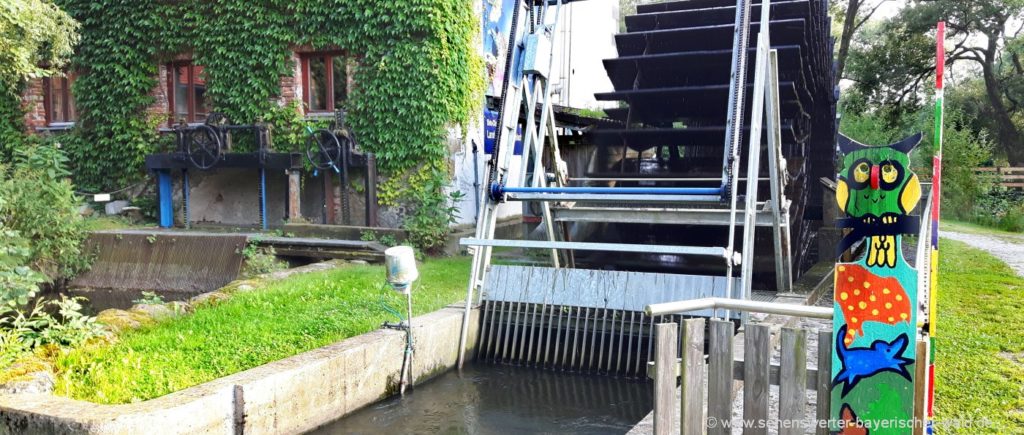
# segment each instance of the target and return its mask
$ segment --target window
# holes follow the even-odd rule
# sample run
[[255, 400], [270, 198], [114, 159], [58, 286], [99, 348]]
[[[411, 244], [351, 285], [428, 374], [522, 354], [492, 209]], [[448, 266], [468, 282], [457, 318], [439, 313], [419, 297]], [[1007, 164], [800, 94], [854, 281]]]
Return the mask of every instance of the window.
[[169, 64], [169, 103], [172, 116], [172, 123], [178, 120], [183, 120], [190, 123], [204, 121], [209, 111], [209, 104], [205, 96], [206, 89], [204, 72], [202, 66], [192, 65], [189, 61]]
[[331, 112], [343, 106], [348, 94], [348, 71], [346, 58], [339, 54], [316, 53], [302, 56], [303, 87], [304, 94], [303, 99], [309, 112]]
[[46, 113], [46, 122], [49, 124], [74, 122], [77, 118], [77, 112], [71, 88], [75, 78], [73, 74], [64, 74], [66, 75], [44, 78], [43, 82], [44, 90], [44, 105]]

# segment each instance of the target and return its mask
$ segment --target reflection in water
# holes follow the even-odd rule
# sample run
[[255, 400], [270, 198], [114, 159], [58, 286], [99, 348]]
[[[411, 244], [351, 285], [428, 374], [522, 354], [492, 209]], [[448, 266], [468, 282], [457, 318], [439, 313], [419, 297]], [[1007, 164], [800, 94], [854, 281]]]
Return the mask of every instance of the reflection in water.
[[652, 410], [652, 392], [649, 383], [609, 377], [589, 376], [508, 366], [478, 364], [465, 367], [462, 373], [452, 371], [414, 389], [404, 398], [392, 398], [370, 406], [312, 432], [316, 434], [462, 434], [559, 433], [624, 434]]

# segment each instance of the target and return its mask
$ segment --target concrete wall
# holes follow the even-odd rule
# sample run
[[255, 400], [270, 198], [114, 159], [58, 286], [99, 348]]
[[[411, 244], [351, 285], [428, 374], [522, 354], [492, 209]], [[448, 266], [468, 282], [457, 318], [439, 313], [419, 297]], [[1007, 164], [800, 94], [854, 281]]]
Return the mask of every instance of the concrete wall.
[[[313, 429], [396, 392], [405, 340], [403, 331], [379, 330], [152, 400], [128, 405], [100, 405], [47, 395], [0, 395], [0, 434], [133, 434], [158, 432], [164, 434], [235, 434], [296, 433]], [[412, 319], [416, 349], [413, 372], [416, 383], [422, 382], [456, 365], [463, 310], [453, 306]], [[467, 347], [472, 348], [476, 342], [479, 313], [474, 310]]]
[[[218, 169], [210, 172], [196, 171], [189, 171], [191, 198], [190, 219], [192, 223], [213, 223], [226, 225], [255, 226], [259, 224], [259, 175], [257, 169]], [[284, 171], [268, 170], [266, 183], [267, 189], [267, 204], [268, 224], [273, 225], [283, 224], [286, 217], [287, 186], [288, 180]], [[184, 215], [181, 188], [182, 179], [179, 172], [175, 180], [176, 223], [180, 224], [184, 222]]]

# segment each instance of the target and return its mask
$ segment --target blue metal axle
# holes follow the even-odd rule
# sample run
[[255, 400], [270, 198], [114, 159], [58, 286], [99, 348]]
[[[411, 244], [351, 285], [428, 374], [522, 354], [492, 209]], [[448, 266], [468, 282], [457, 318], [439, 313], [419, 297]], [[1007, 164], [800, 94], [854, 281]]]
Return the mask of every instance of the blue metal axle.
[[493, 183], [490, 187], [490, 194], [493, 199], [501, 201], [507, 193], [531, 193], [554, 194], [611, 194], [634, 195], [698, 195], [707, 196], [722, 195], [723, 187], [682, 187], [678, 188], [660, 187], [535, 187], [508, 187], [498, 183]]

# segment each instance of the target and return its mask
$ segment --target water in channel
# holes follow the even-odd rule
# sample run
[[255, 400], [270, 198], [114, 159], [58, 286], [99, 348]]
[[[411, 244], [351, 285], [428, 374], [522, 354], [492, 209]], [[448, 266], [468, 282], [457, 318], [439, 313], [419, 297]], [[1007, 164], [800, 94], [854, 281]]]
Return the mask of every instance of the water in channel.
[[652, 410], [652, 390], [649, 381], [587, 375], [482, 363], [466, 366], [462, 372], [450, 371], [414, 389], [403, 398], [395, 397], [374, 404], [311, 432], [317, 435], [352, 434], [531, 434], [536, 433], [625, 434]]

